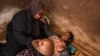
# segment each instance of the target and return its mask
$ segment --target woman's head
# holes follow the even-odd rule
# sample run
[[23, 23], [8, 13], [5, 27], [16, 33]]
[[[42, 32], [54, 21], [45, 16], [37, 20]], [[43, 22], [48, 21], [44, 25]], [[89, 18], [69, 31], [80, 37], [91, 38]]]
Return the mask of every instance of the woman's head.
[[[44, 7], [43, 2], [40, 0], [32, 0], [30, 4], [29, 4], [27, 8], [30, 12], [32, 17], [36, 17], [36, 19], [42, 15], [39, 14], [43, 13]], [[42, 11], [42, 12], [41, 13], [41, 11]]]
[[34, 46], [38, 52], [39, 52], [44, 55], [49, 56], [53, 55], [54, 51], [54, 44], [52, 40], [48, 39], [44, 39], [42, 40], [38, 40], [34, 41]]
[[65, 50], [66, 46], [66, 43], [71, 43], [73, 39], [73, 35], [72, 32], [68, 32], [61, 34], [59, 37], [53, 40], [54, 41], [55, 49], [56, 52], [60, 52], [64, 50]]
[[60, 36], [61, 39], [67, 42], [72, 42], [74, 38], [73, 33], [69, 31], [65, 33], [64, 33], [61, 35]]

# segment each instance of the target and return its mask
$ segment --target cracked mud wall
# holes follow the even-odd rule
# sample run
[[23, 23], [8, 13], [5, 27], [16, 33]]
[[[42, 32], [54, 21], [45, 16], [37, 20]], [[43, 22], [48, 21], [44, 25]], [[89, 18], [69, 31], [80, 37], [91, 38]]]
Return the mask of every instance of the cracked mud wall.
[[[100, 56], [100, 29], [99, 31], [100, 27], [100, 7], [99, 9], [100, 5], [100, 1], [98, 0], [44, 0], [44, 3], [47, 8], [47, 12], [48, 10], [50, 14], [49, 14], [51, 25], [51, 29], [58, 34], [68, 31], [72, 31], [75, 37], [73, 44], [77, 49], [78, 50], [77, 53], [78, 51], [78, 56]], [[0, 14], [0, 31], [5, 32], [5, 33], [1, 34], [0, 32], [0, 38], [2, 41], [3, 37], [2, 39], [3, 34], [7, 34], [6, 33], [6, 30], [2, 31], [1, 26], [2, 24], [3, 26], [4, 24], [3, 29], [6, 29], [6, 26], [9, 22], [10, 21], [13, 14], [21, 9], [26, 5], [28, 4], [30, 0], [18, 0], [20, 1], [16, 0], [0, 0], [0, 6], [1, 10], [0, 8], [1, 13]]]

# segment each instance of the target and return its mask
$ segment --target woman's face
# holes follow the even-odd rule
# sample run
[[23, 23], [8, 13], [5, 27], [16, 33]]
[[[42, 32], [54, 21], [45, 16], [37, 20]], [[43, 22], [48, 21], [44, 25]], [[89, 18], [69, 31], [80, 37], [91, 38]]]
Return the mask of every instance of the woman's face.
[[39, 10], [39, 12], [38, 10], [34, 16], [35, 19], [41, 19], [43, 16], [43, 10]]
[[64, 41], [60, 39], [56, 39], [54, 42], [55, 47], [55, 51], [58, 52], [63, 51], [64, 50], [66, 46]]
[[66, 34], [62, 34], [60, 38], [65, 41], [67, 41], [70, 36], [70, 34], [68, 33], [64, 33]]

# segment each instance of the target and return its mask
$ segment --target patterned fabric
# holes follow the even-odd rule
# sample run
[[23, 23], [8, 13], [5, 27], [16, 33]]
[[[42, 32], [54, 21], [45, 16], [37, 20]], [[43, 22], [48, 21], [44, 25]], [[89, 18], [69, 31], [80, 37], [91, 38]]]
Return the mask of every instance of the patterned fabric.
[[66, 51], [61, 52], [60, 56], [69, 56], [69, 53], [67, 49], [64, 50]]
[[35, 48], [28, 48], [24, 50], [17, 54], [16, 56], [44, 56], [38, 52]]

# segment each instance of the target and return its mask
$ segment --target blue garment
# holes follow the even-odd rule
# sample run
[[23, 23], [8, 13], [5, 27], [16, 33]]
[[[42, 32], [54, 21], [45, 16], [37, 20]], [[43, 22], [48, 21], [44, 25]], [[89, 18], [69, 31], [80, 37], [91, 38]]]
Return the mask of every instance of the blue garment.
[[68, 50], [71, 55], [74, 55], [76, 51], [76, 50], [75, 46], [74, 48], [71, 44], [67, 46]]

